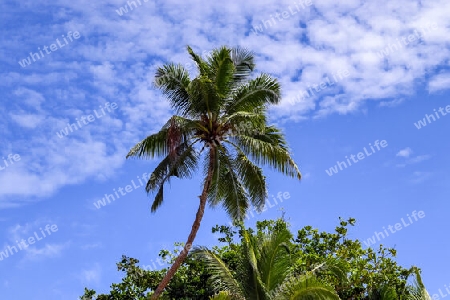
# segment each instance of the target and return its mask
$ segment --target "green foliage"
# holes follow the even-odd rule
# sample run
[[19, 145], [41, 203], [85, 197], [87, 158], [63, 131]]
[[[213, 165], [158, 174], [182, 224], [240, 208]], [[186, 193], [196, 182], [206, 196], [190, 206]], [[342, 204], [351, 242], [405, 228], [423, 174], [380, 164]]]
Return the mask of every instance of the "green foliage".
[[297, 271], [300, 273], [308, 269], [312, 265], [328, 261], [331, 267], [338, 265], [340, 269], [344, 270], [347, 278], [345, 282], [334, 276], [329, 276], [326, 271], [319, 273], [320, 277], [333, 284], [342, 299], [365, 299], [371, 291], [380, 287], [386, 285], [395, 290], [400, 295], [405, 289], [407, 279], [412, 273], [412, 269], [405, 269], [397, 265], [394, 259], [396, 255], [396, 250], [392, 248], [386, 248], [380, 245], [378, 251], [371, 248], [363, 249], [360, 241], [356, 240], [351, 240], [347, 238], [348, 226], [354, 226], [355, 220], [351, 218], [348, 221], [340, 220], [340, 226], [335, 227], [335, 233], [319, 232], [317, 229], [307, 226], [298, 231], [295, 241], [298, 251], [303, 253], [301, 259], [297, 261]]
[[210, 298], [210, 300], [233, 300], [232, 296], [227, 292], [222, 291]]
[[[85, 293], [81, 299], [86, 300], [96, 299], [97, 300], [141, 300], [148, 299], [161, 281], [167, 270], [163, 269], [154, 271], [145, 270], [138, 266], [139, 261], [133, 258], [122, 256], [122, 260], [117, 265], [118, 270], [125, 273], [121, 283], [111, 285], [111, 291], [107, 294], [101, 294], [96, 296], [96, 291], [85, 289]], [[188, 257], [167, 287], [161, 298], [162, 300], [177, 299], [183, 300], [198, 299], [207, 299], [214, 294], [213, 289], [206, 283], [211, 274], [204, 268], [204, 264]], [[161, 249], [160, 256], [166, 263], [173, 263], [175, 257], [179, 250], [171, 252]], [[175, 245], [180, 247], [180, 244]]]
[[[227, 300], [242, 299], [339, 299], [366, 300], [431, 300], [420, 277], [420, 271], [416, 266], [406, 270], [395, 262], [396, 250], [382, 247], [376, 250], [370, 248], [364, 249], [359, 241], [348, 239], [347, 234], [350, 226], [355, 226], [355, 219], [342, 220], [332, 233], [320, 232], [310, 226], [306, 226], [293, 235], [289, 229], [289, 224], [282, 219], [257, 222], [255, 229], [243, 227], [242, 222], [233, 227], [216, 225], [211, 231], [222, 235], [217, 239], [224, 244], [210, 248], [196, 248], [188, 257], [166, 289], [161, 299], [223, 299]], [[144, 270], [138, 266], [138, 260], [124, 256], [118, 264], [118, 270], [126, 273], [121, 283], [111, 285], [111, 291], [107, 294], [99, 295], [95, 298], [95, 291], [86, 289], [84, 299], [111, 300], [147, 299], [158, 284], [166, 270], [150, 271]], [[172, 263], [180, 250], [171, 251], [161, 250], [160, 257], [168, 264]], [[415, 278], [414, 284], [406, 283], [409, 278]], [[312, 296], [313, 291], [321, 291]], [[183, 245], [178, 243], [178, 249]]]
[[285, 281], [281, 287], [273, 297], [268, 299], [281, 300], [340, 300], [334, 289], [329, 285], [320, 281], [314, 274], [310, 273], [303, 275], [297, 276]]

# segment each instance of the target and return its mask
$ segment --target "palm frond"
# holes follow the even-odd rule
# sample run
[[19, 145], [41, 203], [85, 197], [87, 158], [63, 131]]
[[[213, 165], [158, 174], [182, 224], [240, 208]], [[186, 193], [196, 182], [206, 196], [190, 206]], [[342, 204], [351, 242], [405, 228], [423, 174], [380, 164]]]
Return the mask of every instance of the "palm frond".
[[430, 300], [432, 299], [426, 289], [424, 285], [421, 277], [419, 268], [418, 268], [414, 266], [412, 268], [415, 280], [414, 279], [414, 284], [407, 287], [409, 295], [406, 299], [409, 300]]
[[273, 232], [272, 235], [261, 240], [259, 247], [261, 251], [259, 262], [260, 277], [268, 290], [273, 290], [285, 280], [294, 260], [292, 260], [290, 250], [288, 245], [292, 237], [291, 232], [286, 228]]
[[191, 111], [199, 115], [209, 115], [213, 112], [218, 116], [220, 108], [221, 101], [215, 89], [214, 83], [211, 79], [206, 76], [200, 76], [192, 80], [187, 90], [191, 101]]
[[126, 157], [127, 158], [134, 156], [141, 157], [148, 157], [153, 158], [156, 156], [162, 156], [167, 155], [168, 151], [167, 142], [168, 132], [168, 128], [162, 128], [158, 133], [151, 135], [147, 137], [143, 140], [135, 145], [129, 152]]
[[378, 287], [374, 290], [368, 295], [368, 300], [397, 300], [400, 298], [397, 294], [395, 289], [387, 285], [383, 285]]
[[314, 264], [309, 271], [314, 275], [330, 283], [336, 283], [337, 285], [341, 285], [348, 284], [349, 278], [348, 279], [349, 269], [349, 265], [347, 261], [333, 256], [329, 256], [320, 263]]
[[232, 219], [242, 221], [244, 218], [248, 208], [248, 196], [246, 191], [237, 172], [237, 167], [235, 162], [229, 151], [224, 147], [218, 147], [219, 159], [218, 181], [215, 185], [217, 186], [216, 195], [215, 199], [210, 198], [210, 202], [213, 206], [220, 202], [225, 210]]
[[214, 206], [221, 202], [225, 209], [234, 220], [242, 220], [249, 208], [248, 201], [259, 211], [263, 209], [267, 195], [267, 186], [265, 177], [263, 174], [262, 169], [249, 160], [245, 153], [236, 148], [238, 154], [232, 154], [223, 145], [215, 148], [217, 152], [215, 168], [212, 179], [212, 182], [208, 197], [210, 205]]
[[242, 134], [230, 138], [240, 149], [256, 163], [259, 164], [267, 165], [288, 176], [301, 179], [301, 174], [297, 166], [289, 153], [288, 147], [283, 135], [278, 129], [272, 126], [267, 126], [263, 133], [251, 136], [247, 136]]
[[174, 115], [169, 119], [158, 133], [149, 136], [134, 146], [129, 152], [126, 157], [127, 158], [134, 156], [137, 157], [146, 157], [153, 158], [157, 156], [164, 156], [168, 154], [173, 146], [170, 140], [172, 136], [174, 125], [179, 134], [178, 145], [188, 140], [192, 137], [195, 130], [202, 129], [200, 122], [179, 116]]
[[238, 83], [248, 78], [255, 67], [254, 60], [254, 53], [244, 48], [237, 47], [232, 49], [231, 54], [231, 58], [235, 66], [234, 81]]
[[229, 115], [238, 111], [252, 111], [256, 107], [272, 104], [278, 104], [281, 99], [281, 89], [278, 81], [267, 74], [262, 74], [257, 77], [244, 84], [240, 85], [236, 90], [226, 105], [225, 110]]
[[257, 166], [250, 161], [245, 154], [241, 152], [237, 156], [235, 160], [235, 164], [237, 167], [237, 172], [244, 187], [247, 192], [250, 201], [255, 208], [260, 212], [261, 212], [264, 207], [265, 201], [267, 197], [267, 187], [265, 177], [263, 174], [262, 169]]
[[197, 65], [197, 67], [201, 76], [205, 76], [210, 75], [211, 71], [210, 71], [206, 62], [198, 55], [194, 52], [190, 46], [187, 46], [188, 53], [189, 53], [192, 59]]
[[272, 299], [277, 300], [339, 300], [339, 297], [336, 293], [333, 288], [319, 281], [317, 278], [310, 274], [308, 274], [294, 277], [286, 281], [280, 289], [275, 292]]
[[184, 116], [191, 115], [191, 103], [187, 89], [191, 81], [190, 80], [188, 71], [181, 65], [168, 64], [158, 68], [155, 77], [154, 85], [162, 91], [163, 95], [167, 97], [172, 108], [176, 110], [176, 112]]
[[227, 126], [230, 130], [230, 135], [242, 134], [252, 136], [259, 133], [263, 133], [265, 129], [267, 120], [265, 113], [265, 109], [259, 109], [255, 108], [254, 112], [248, 112], [242, 111], [236, 112], [223, 119], [223, 126]]
[[212, 272], [211, 280], [211, 284], [213, 287], [215, 292], [226, 291], [235, 296], [244, 294], [239, 282], [234, 278], [234, 275], [224, 262], [214, 253], [208, 249], [204, 247], [197, 247], [192, 250], [191, 255], [196, 258], [204, 262], [208, 270]]
[[208, 59], [208, 63], [212, 72], [216, 90], [216, 91], [222, 100], [227, 96], [229, 92], [233, 81], [233, 77], [235, 70], [235, 66], [231, 58], [230, 54], [231, 50], [225, 47], [223, 47], [214, 50], [211, 55]]
[[237, 300], [237, 298], [233, 298], [229, 293], [224, 291], [220, 291], [219, 293], [215, 295], [210, 297], [209, 300]]
[[240, 258], [240, 262], [238, 270], [238, 276], [242, 281], [241, 285], [242, 285], [247, 299], [264, 299], [269, 292], [266, 287], [264, 282], [262, 280], [260, 272], [258, 263], [261, 257], [261, 250], [258, 246], [258, 242], [256, 238], [246, 230], [242, 230], [242, 239], [241, 243], [242, 247], [242, 253]]
[[152, 213], [163, 203], [163, 194], [164, 184], [170, 181], [171, 176], [175, 176], [179, 178], [191, 178], [197, 168], [199, 156], [193, 146], [195, 142], [188, 145], [186, 142], [177, 147], [175, 157], [169, 154], [163, 159], [155, 169], [147, 183], [146, 190], [148, 193], [154, 190], [158, 190], [151, 208]]
[[[219, 191], [220, 175], [220, 171], [222, 167], [221, 164], [219, 157], [218, 147], [215, 147], [209, 151], [204, 159], [203, 168], [203, 172], [205, 176], [204, 185], [206, 182], [206, 175], [208, 171], [209, 166], [207, 162], [211, 161], [210, 160], [210, 154], [214, 154], [214, 158], [215, 160], [213, 173], [211, 181], [210, 188], [208, 192], [208, 201], [211, 206], [215, 206], [219, 203], [219, 199], [218, 195]], [[214, 153], [211, 153], [211, 151], [214, 151]]]

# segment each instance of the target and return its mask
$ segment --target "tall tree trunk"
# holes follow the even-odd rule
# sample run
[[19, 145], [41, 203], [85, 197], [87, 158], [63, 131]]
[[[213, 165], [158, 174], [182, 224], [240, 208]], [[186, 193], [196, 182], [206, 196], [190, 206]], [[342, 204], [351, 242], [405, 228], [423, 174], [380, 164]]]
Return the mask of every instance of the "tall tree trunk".
[[206, 204], [207, 199], [207, 195], [210, 188], [213, 174], [214, 170], [215, 160], [215, 147], [211, 145], [210, 148], [210, 155], [209, 164], [206, 182], [205, 183], [200, 198], [200, 202], [196, 217], [184, 248], [178, 256], [175, 261], [162, 280], [155, 291], [151, 298], [153, 300], [158, 299], [161, 294], [181, 265], [186, 258], [194, 240], [199, 229], [200, 225], [204, 212]]

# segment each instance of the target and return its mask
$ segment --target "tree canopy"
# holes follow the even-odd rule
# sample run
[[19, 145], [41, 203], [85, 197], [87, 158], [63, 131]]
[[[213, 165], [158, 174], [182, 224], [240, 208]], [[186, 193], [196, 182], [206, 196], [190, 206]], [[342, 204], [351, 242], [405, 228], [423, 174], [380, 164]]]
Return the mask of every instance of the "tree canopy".
[[[197, 248], [189, 255], [163, 293], [161, 299], [211, 299], [235, 299], [231, 290], [226, 287], [232, 284], [226, 280], [237, 280], [242, 287], [246, 284], [240, 274], [247, 274], [252, 263], [259, 265], [256, 269], [261, 275], [259, 279], [262, 283], [259, 288], [267, 288], [267, 298], [259, 299], [280, 299], [281, 295], [287, 296], [293, 288], [297, 288], [308, 279], [311, 285], [324, 286], [329, 288], [342, 299], [366, 300], [385, 299], [428, 299], [417, 267], [404, 268], [395, 261], [396, 249], [381, 246], [377, 249], [363, 248], [360, 241], [348, 239], [348, 230], [357, 222], [352, 217], [347, 220], [340, 219], [333, 233], [324, 232], [307, 225], [294, 233], [290, 230], [289, 224], [283, 219], [258, 221], [255, 228], [244, 228], [241, 223], [234, 226], [215, 225], [211, 232], [221, 234], [218, 239], [219, 245], [209, 248]], [[111, 300], [149, 299], [167, 269], [153, 271], [141, 269], [138, 259], [123, 256], [121, 261], [117, 264], [118, 270], [126, 273], [121, 283], [111, 285], [111, 291], [107, 294], [96, 295], [95, 291], [86, 289], [84, 299]], [[210, 264], [207, 259], [200, 259], [205, 253], [223, 261], [221, 272], [230, 271], [228, 279]], [[180, 250], [161, 250], [160, 257], [169, 263], [173, 261]], [[268, 263], [266, 259], [270, 253], [275, 253], [279, 265]], [[248, 260], [249, 248], [253, 248], [255, 261]], [[270, 274], [277, 274], [277, 278], [273, 283], [266, 277]], [[410, 283], [409, 278], [416, 278], [416, 284]], [[243, 295], [245, 299], [254, 299], [249, 295]], [[280, 246], [280, 250], [274, 251], [276, 245]], [[221, 289], [222, 294], [216, 294]]]

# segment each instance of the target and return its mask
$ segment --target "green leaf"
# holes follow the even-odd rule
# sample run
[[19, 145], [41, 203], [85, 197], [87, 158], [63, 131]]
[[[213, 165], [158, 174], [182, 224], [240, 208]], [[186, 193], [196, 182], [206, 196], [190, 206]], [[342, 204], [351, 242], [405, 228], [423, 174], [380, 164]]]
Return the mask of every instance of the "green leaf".
[[230, 138], [239, 149], [251, 158], [255, 163], [260, 164], [267, 165], [288, 176], [298, 178], [296, 179], [301, 179], [301, 174], [297, 166], [289, 153], [284, 137], [278, 129], [272, 126], [267, 126], [263, 134], [257, 134], [252, 136], [238, 135]]

